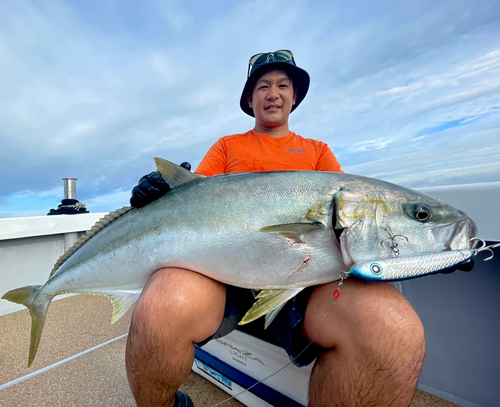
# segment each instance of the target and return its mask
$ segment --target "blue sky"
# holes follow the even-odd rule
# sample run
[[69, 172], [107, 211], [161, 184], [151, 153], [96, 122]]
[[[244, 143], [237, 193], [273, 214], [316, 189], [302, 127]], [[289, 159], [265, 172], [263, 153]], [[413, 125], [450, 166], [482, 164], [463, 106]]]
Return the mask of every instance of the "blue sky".
[[0, 217], [41, 216], [59, 204], [63, 194], [62, 177], [78, 177], [78, 198], [92, 212], [111, 211], [128, 203], [130, 191], [140, 177], [154, 169], [154, 155], [176, 162], [190, 161], [195, 168], [209, 147], [221, 136], [248, 131], [254, 122], [239, 109], [239, 97], [243, 86], [249, 57], [257, 52], [292, 49], [298, 64], [311, 74], [311, 86], [307, 98], [290, 117], [291, 130], [303, 136], [328, 142], [346, 172], [374, 177], [411, 187], [500, 181], [500, 4], [497, 0], [411, 1], [302, 1], [284, 0], [228, 1], [45, 1], [6, 0], [0, 3]]

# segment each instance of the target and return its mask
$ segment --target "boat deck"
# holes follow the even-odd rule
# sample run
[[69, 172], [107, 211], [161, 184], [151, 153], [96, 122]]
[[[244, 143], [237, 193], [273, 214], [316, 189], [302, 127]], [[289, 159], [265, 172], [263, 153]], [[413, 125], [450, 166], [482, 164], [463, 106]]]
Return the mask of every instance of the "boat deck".
[[[112, 308], [110, 302], [104, 297], [84, 295], [78, 295], [53, 302], [49, 310], [37, 357], [30, 369], [26, 367], [28, 358], [30, 318], [27, 310], [11, 313], [0, 317], [0, 406], [49, 406], [53, 407], [64, 406], [136, 406], [127, 382], [124, 361], [126, 338], [130, 321], [130, 312], [114, 325], [110, 326]], [[227, 394], [197, 374], [192, 373], [180, 389], [190, 395], [196, 406], [211, 407], [229, 398]], [[417, 389], [412, 407], [452, 407], [458, 405]], [[244, 406], [239, 401], [232, 399], [222, 405], [229, 407]]]

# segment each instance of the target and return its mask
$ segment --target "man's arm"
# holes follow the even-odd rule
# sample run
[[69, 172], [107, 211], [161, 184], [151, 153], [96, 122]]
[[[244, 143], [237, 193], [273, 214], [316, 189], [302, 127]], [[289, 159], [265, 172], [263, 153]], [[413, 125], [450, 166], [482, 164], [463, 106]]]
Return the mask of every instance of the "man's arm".
[[324, 144], [315, 170], [318, 171], [324, 171], [337, 172], [344, 173], [338, 161], [332, 151], [327, 144]]
[[219, 139], [208, 151], [200, 163], [198, 167], [194, 172], [196, 174], [200, 176], [212, 176], [218, 174], [222, 174], [226, 172], [227, 154], [227, 148], [223, 140], [224, 139]]

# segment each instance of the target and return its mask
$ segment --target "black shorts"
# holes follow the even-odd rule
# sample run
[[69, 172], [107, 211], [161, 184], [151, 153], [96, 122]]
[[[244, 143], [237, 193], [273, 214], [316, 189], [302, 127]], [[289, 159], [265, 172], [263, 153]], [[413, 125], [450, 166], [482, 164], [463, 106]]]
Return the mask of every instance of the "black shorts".
[[[324, 349], [311, 343], [302, 332], [302, 325], [309, 296], [315, 287], [308, 287], [287, 303], [279, 313], [269, 327], [265, 331], [262, 317], [247, 325], [242, 326], [241, 330], [274, 343], [285, 349], [291, 360], [296, 366], [305, 366], [311, 363], [324, 352]], [[226, 298], [224, 318], [217, 332], [206, 340], [197, 344], [197, 346], [202, 346], [212, 339], [216, 339], [227, 335], [238, 327], [238, 323], [255, 302], [253, 290], [226, 285]], [[269, 333], [273, 335], [269, 340]]]

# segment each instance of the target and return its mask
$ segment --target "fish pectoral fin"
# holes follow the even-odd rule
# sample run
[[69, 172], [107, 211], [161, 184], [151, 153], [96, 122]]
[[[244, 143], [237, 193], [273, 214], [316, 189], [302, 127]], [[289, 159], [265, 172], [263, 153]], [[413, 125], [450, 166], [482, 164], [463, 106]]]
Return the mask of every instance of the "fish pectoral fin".
[[[299, 288], [271, 290], [263, 290], [257, 295], [257, 300], [239, 323], [239, 325], [243, 325], [253, 321], [266, 314], [271, 314], [266, 320], [266, 327], [273, 321], [279, 311], [285, 304], [289, 300], [302, 291], [306, 287], [301, 287]], [[272, 312], [278, 310], [274, 313]]]
[[282, 309], [286, 303], [282, 303], [279, 307], [270, 312], [265, 315], [265, 318], [264, 329], [267, 329], [274, 320], [279, 313]]
[[322, 223], [316, 222], [306, 222], [304, 223], [299, 223], [281, 224], [263, 227], [258, 231], [263, 232], [276, 232], [287, 238], [295, 241], [302, 244], [301, 236], [306, 233], [318, 230], [324, 229], [325, 227]]
[[255, 299], [258, 299], [263, 298], [267, 296], [272, 294], [272, 293], [277, 290], [267, 289], [262, 289], [264, 290], [259, 291], [257, 295], [256, 294]]
[[109, 298], [112, 303], [113, 309], [113, 314], [111, 324], [113, 324], [119, 320], [135, 303], [141, 294], [140, 290], [136, 291], [113, 291], [101, 293]]
[[182, 167], [164, 159], [155, 157], [154, 159], [156, 163], [157, 169], [170, 186], [172, 188], [199, 178], [199, 176], [187, 170]]

